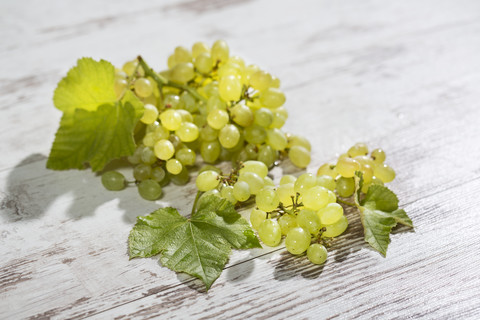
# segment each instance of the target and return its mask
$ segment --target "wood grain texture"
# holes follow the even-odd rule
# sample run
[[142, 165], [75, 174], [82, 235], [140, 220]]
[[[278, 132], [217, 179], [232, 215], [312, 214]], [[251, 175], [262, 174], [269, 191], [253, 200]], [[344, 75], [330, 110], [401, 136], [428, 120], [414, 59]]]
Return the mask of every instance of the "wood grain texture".
[[[134, 4], [130, 1], [85, 1], [28, 2], [6, 1], [0, 2], [0, 137], [0, 256], [0, 319], [40, 318], [167, 319], [326, 318], [370, 319], [419, 318], [443, 319], [480, 317], [480, 246], [479, 217], [480, 167], [480, 55], [480, 2], [472, 0], [450, 1], [319, 1], [227, 0], [148, 1]], [[81, 55], [107, 59], [117, 65], [140, 54], [159, 70], [175, 47], [203, 40], [211, 43], [220, 37], [228, 41], [232, 52], [271, 71], [281, 79], [290, 113], [285, 130], [308, 136], [313, 146], [311, 171], [360, 140], [387, 150], [387, 161], [397, 170], [397, 178], [391, 185], [415, 224], [415, 230], [397, 228], [385, 259], [365, 245], [360, 222], [354, 211], [348, 211], [349, 229], [333, 246], [325, 266], [312, 266], [304, 257], [294, 258], [280, 247], [234, 252], [222, 275], [207, 293], [199, 281], [161, 267], [156, 258], [128, 260], [126, 240], [136, 216], [145, 214], [159, 207], [173, 204], [186, 214], [193, 201], [196, 186], [168, 186], [162, 199], [153, 204], [140, 199], [134, 188], [119, 192], [105, 192], [95, 173], [78, 171], [50, 172], [44, 166], [61, 115], [50, 102], [56, 83]], [[282, 173], [301, 174], [287, 162], [271, 172], [277, 182]]]

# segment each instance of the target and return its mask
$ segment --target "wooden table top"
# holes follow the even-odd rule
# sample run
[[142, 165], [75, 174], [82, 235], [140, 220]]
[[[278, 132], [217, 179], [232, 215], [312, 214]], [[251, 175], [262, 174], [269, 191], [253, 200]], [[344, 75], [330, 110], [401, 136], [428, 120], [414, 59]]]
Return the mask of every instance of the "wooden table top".
[[[25, 1], [0, 1], [0, 155], [0, 319], [93, 318], [103, 319], [158, 318], [172, 319], [323, 318], [387, 319], [394, 318], [480, 318], [480, 35], [480, 2], [475, 0], [338, 1], [210, 0], [156, 1]], [[170, 185], [159, 202], [142, 201], [134, 187], [116, 194], [103, 189], [99, 177], [90, 171], [50, 171], [44, 167], [62, 113], [53, 107], [52, 96], [57, 83], [81, 56], [106, 59], [119, 66], [141, 53], [156, 70], [165, 68], [168, 55], [179, 45], [189, 46], [198, 40], [212, 43], [217, 39], [226, 39], [232, 52], [280, 77], [290, 115], [283, 129], [309, 137], [312, 144], [312, 161], [307, 171], [312, 172], [359, 140], [387, 151], [387, 161], [397, 171], [397, 179], [390, 184], [417, 228], [396, 228], [386, 258], [370, 249], [363, 239], [361, 223], [354, 212], [347, 212], [351, 226], [332, 248], [326, 265], [314, 266], [305, 259], [292, 257], [283, 247], [234, 251], [222, 275], [207, 293], [199, 281], [162, 267], [156, 258], [128, 260], [126, 239], [137, 215], [144, 215], [162, 206], [175, 205], [186, 215], [193, 201], [194, 182], [182, 187]], [[271, 172], [276, 180], [285, 172], [298, 174], [302, 172], [283, 164]]]

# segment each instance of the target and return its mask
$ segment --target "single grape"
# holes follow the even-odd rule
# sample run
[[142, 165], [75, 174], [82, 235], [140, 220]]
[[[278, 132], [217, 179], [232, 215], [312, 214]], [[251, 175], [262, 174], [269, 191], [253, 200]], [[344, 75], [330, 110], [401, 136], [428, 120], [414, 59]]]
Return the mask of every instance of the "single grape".
[[150, 96], [153, 92], [153, 85], [150, 80], [149, 80], [145, 78], [140, 78], [136, 80], [134, 84], [134, 88], [136, 95], [142, 98], [144, 98]]
[[351, 158], [345, 157], [343, 158], [339, 158], [336, 167], [337, 172], [342, 176], [348, 178], [353, 177], [355, 176], [355, 172], [360, 170], [360, 164], [355, 160]]
[[265, 106], [268, 108], [273, 109], [277, 108], [281, 106], [285, 103], [286, 100], [285, 95], [282, 91], [276, 88], [271, 88], [271, 87], [266, 89], [261, 93], [260, 98], [260, 102]]
[[225, 148], [232, 148], [236, 146], [240, 139], [240, 132], [236, 126], [234, 125], [228, 124], [230, 125], [226, 125], [220, 130], [218, 138], [221, 145]]
[[213, 60], [209, 52], [203, 52], [198, 55], [195, 59], [194, 65], [197, 70], [201, 73], [206, 74], [210, 73], [213, 67]]
[[287, 175], [289, 174], [282, 176], [282, 178], [280, 180], [280, 185], [285, 184], [292, 183], [294, 184], [296, 180], [296, 179], [297, 178], [292, 175]]
[[200, 130], [200, 138], [204, 141], [213, 141], [217, 139], [218, 137], [218, 130], [214, 129], [207, 124]]
[[254, 116], [252, 110], [247, 106], [243, 104], [239, 103], [234, 106], [234, 107], [230, 109], [230, 112], [231, 118], [234, 122], [243, 127], [247, 127], [251, 125], [252, 124], [254, 120]]
[[129, 61], [124, 64], [122, 68], [122, 69], [128, 76], [132, 76], [134, 72], [138, 65], [138, 60], [134, 59], [136, 60]]
[[163, 101], [166, 108], [175, 109], [179, 109], [183, 108], [183, 103], [179, 96], [177, 94], [169, 93], [170, 94], [165, 94], [164, 99], [164, 101]]
[[318, 233], [321, 227], [320, 219], [315, 211], [306, 209], [303, 209], [298, 213], [297, 218], [297, 222], [298, 226], [303, 228], [305, 229], [313, 235], [319, 234]]
[[268, 212], [272, 211], [278, 207], [279, 203], [279, 198], [274, 188], [270, 187], [264, 187], [257, 193], [256, 198], [256, 204], [258, 208], [266, 212]]
[[221, 98], [225, 101], [238, 101], [242, 95], [243, 85], [239, 78], [234, 75], [229, 75], [223, 77], [219, 79], [219, 94]]
[[156, 157], [162, 160], [167, 160], [173, 157], [175, 151], [175, 147], [171, 141], [164, 139], [160, 139], [162, 140], [157, 141], [154, 146], [154, 153]]
[[207, 119], [208, 125], [212, 128], [218, 130], [222, 129], [229, 121], [229, 116], [227, 112], [227, 111], [220, 109], [214, 109], [208, 114]]
[[192, 123], [193, 121], [193, 116], [190, 112], [186, 111], [188, 110], [180, 109], [175, 110], [181, 115], [183, 123], [184, 122], [188, 122]]
[[249, 143], [255, 144], [259, 144], [264, 143], [267, 137], [267, 131], [262, 127], [257, 125], [253, 125], [248, 127], [244, 129], [245, 140]]
[[142, 140], [143, 144], [148, 147], [153, 147], [156, 141], [154, 132], [147, 132]]
[[252, 225], [253, 229], [258, 230], [258, 229], [260, 225], [266, 218], [266, 212], [263, 211], [257, 208], [253, 208], [250, 214], [250, 221]]
[[386, 155], [383, 149], [377, 148], [371, 152], [371, 157], [376, 164], [379, 164], [384, 162], [386, 158]]
[[205, 53], [209, 53], [210, 51], [210, 47], [209, 49], [208, 45], [203, 42], [197, 42], [193, 44], [192, 49], [192, 56], [195, 60], [200, 54]]
[[192, 56], [191, 52], [187, 48], [180, 46], [179, 46], [175, 48], [174, 53], [175, 61], [178, 63], [191, 62], [192, 60]]
[[246, 172], [251, 172], [255, 173], [262, 178], [266, 177], [268, 173], [268, 168], [263, 162], [252, 160], [243, 163], [241, 168], [239, 171], [240, 175], [241, 175]]
[[264, 184], [264, 186], [268, 186], [275, 187], [275, 183], [274, 182], [270, 177], [267, 176], [263, 178]]
[[319, 167], [319, 168], [317, 172], [317, 176], [323, 175], [327, 175], [335, 179], [337, 177], [338, 173], [334, 164], [333, 164], [326, 163]]
[[386, 164], [381, 163], [383, 164], [376, 165], [374, 168], [374, 173], [375, 177], [381, 180], [382, 182], [387, 183], [393, 181], [395, 178], [395, 171], [391, 167]]
[[354, 194], [355, 187], [355, 183], [354, 178], [350, 178], [340, 177], [336, 182], [336, 190], [339, 196], [344, 197], [349, 197]]
[[361, 166], [361, 170], [360, 171], [362, 172], [363, 182], [365, 184], [369, 184], [372, 180], [374, 173], [374, 171], [371, 166], [365, 164]]
[[361, 155], [359, 156], [354, 157], [354, 161], [355, 160], [361, 164], [362, 166], [364, 165], [368, 165], [373, 168], [373, 167], [375, 163], [372, 158], [368, 157], [370, 156]]
[[201, 144], [200, 153], [204, 161], [208, 163], [213, 163], [219, 158], [221, 151], [221, 146], [219, 142], [217, 141], [206, 141]]
[[280, 151], [285, 149], [287, 145], [287, 139], [285, 135], [281, 130], [275, 128], [273, 129], [267, 130], [267, 144], [268, 144], [275, 150], [280, 150]]
[[311, 160], [310, 152], [305, 148], [301, 146], [292, 146], [289, 150], [288, 155], [290, 159], [291, 162], [296, 166], [300, 168], [306, 168], [310, 162]]
[[307, 257], [310, 261], [311, 262], [315, 264], [322, 264], [326, 261], [328, 254], [327, 250], [326, 249], [323, 245], [316, 243], [311, 245], [310, 246], [307, 250]]
[[183, 167], [183, 166], [179, 160], [171, 158], [173, 159], [169, 159], [166, 163], [166, 168], [168, 172], [174, 175], [176, 175], [180, 173], [182, 171]]
[[198, 127], [194, 124], [190, 122], [182, 122], [180, 128], [175, 131], [176, 135], [180, 138], [181, 141], [186, 142], [191, 142], [195, 140], [199, 137], [199, 131]]
[[283, 214], [278, 220], [278, 222], [281, 228], [282, 235], [286, 235], [290, 230], [298, 226], [295, 216], [290, 214]]
[[187, 184], [190, 180], [190, 176], [188, 170], [184, 167], [183, 166], [181, 172], [175, 175], [171, 174], [168, 175], [168, 176], [172, 182], [176, 185], [180, 185], [181, 186]]
[[151, 170], [151, 179], [152, 179], [160, 183], [161, 182], [165, 179], [166, 175], [166, 174], [165, 170], [161, 167], [156, 167]]
[[321, 186], [331, 191], [334, 191], [336, 186], [336, 182], [335, 181], [331, 176], [325, 175], [319, 175], [321, 176], [317, 176], [316, 181], [317, 179], [317, 185], [320, 186]]
[[238, 181], [243, 181], [247, 182], [250, 188], [250, 193], [254, 195], [255, 195], [264, 187], [264, 183], [263, 178], [260, 177], [260, 176], [253, 172], [245, 172], [241, 173], [238, 179]]
[[310, 233], [306, 230], [300, 227], [297, 227], [290, 230], [287, 234], [285, 240], [285, 246], [288, 252], [295, 255], [301, 254], [307, 250], [310, 245], [311, 241], [311, 237]]
[[329, 203], [327, 206], [321, 209], [316, 213], [319, 217], [322, 224], [327, 225], [335, 223], [340, 220], [344, 213], [343, 207], [340, 204], [336, 203]]
[[161, 185], [160, 187], [159, 183], [153, 180], [149, 179], [141, 181], [138, 185], [138, 191], [141, 197], [147, 200], [151, 200], [152, 201], [157, 199], [161, 196], [162, 192]]
[[348, 156], [352, 158], [353, 158], [357, 156], [361, 156], [368, 155], [368, 148], [366, 144], [362, 143], [356, 143], [356, 144], [349, 148], [349, 149], [347, 152]]
[[301, 175], [300, 175], [295, 182], [294, 187], [295, 192], [302, 194], [307, 190], [315, 186], [317, 181], [315, 176], [313, 174], [309, 173], [305, 173]]
[[282, 204], [287, 205], [291, 205], [293, 200], [292, 201], [292, 197], [295, 198], [294, 184], [292, 183], [284, 183], [286, 184], [282, 184], [276, 189], [277, 195], [278, 193], [279, 200]]
[[250, 195], [251, 195], [250, 188], [247, 182], [243, 181], [237, 181], [233, 187], [233, 194], [236, 200], [243, 202], [249, 199]]
[[277, 221], [275, 220], [269, 219], [265, 219], [260, 225], [258, 229], [258, 234], [260, 238], [265, 245], [273, 247], [278, 245], [280, 243], [281, 239], [281, 229]]
[[194, 70], [194, 66], [192, 63], [188, 62], [180, 62], [175, 65], [171, 70], [170, 75], [170, 80], [177, 83], [183, 84], [188, 82], [194, 78], [195, 76]]
[[347, 229], [348, 225], [348, 221], [346, 217], [342, 216], [336, 223], [328, 225], [321, 225], [327, 229], [322, 233], [322, 237], [335, 237], [340, 235]]
[[328, 193], [329, 199], [329, 203], [335, 203], [337, 201], [337, 197], [336, 197], [335, 193], [329, 190]]
[[141, 181], [145, 180], [149, 178], [152, 172], [152, 169], [150, 165], [144, 164], [140, 164], [136, 166], [135, 167], [133, 171], [133, 175], [136, 181]]
[[261, 109], [256, 110], [254, 116], [254, 123], [262, 127], [267, 128], [272, 124], [273, 120], [273, 115], [272, 111], [266, 108], [259, 108]]
[[101, 177], [101, 181], [104, 187], [108, 190], [114, 191], [118, 191], [124, 189], [126, 184], [124, 175], [117, 171], [108, 171], [104, 173], [103, 173]]
[[233, 186], [223, 186], [220, 192], [221, 197], [227, 200], [233, 204], [235, 205], [237, 203], [237, 199], [234, 197], [233, 190]]
[[263, 91], [267, 89], [269, 86], [272, 80], [271, 75], [264, 71], [260, 70], [253, 73], [250, 77], [250, 86], [259, 91]]
[[115, 80], [114, 88], [116, 96], [117, 97], [121, 97], [123, 93], [124, 93], [126, 89], [128, 84], [127, 80], [118, 78], [116, 79]]
[[211, 190], [217, 187], [219, 183], [219, 174], [214, 171], [209, 170], [201, 172], [198, 176], [197, 175], [196, 182], [197, 190], [205, 192], [206, 191]]
[[311, 145], [309, 141], [304, 137], [297, 135], [292, 135], [288, 137], [288, 148], [290, 148], [294, 146], [299, 146], [304, 148], [308, 150], [309, 151], [311, 151]]
[[176, 110], [170, 109], [168, 109], [160, 114], [160, 118], [163, 128], [164, 126], [167, 130], [174, 131], [180, 128], [182, 122], [182, 118], [180, 114]]
[[150, 165], [156, 162], [157, 158], [152, 148], [148, 147], [144, 147], [141, 154], [141, 161], [146, 164], [150, 164]]
[[192, 166], [195, 164], [196, 158], [196, 154], [192, 149], [186, 148], [181, 148], [176, 152], [175, 157], [178, 160], [185, 166]]
[[228, 60], [229, 54], [229, 48], [226, 42], [222, 40], [216, 40], [212, 46], [211, 51], [212, 57], [214, 62], [224, 62]]
[[316, 211], [326, 206], [329, 202], [328, 189], [320, 186], [315, 186], [305, 191], [302, 195], [303, 197], [303, 203], [306, 209], [310, 209]]

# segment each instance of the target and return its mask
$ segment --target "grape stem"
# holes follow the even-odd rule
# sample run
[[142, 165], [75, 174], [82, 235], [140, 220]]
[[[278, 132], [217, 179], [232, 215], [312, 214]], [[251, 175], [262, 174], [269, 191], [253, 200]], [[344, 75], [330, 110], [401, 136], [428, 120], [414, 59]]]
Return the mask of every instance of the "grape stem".
[[347, 205], [354, 207], [356, 207], [356, 205], [354, 203], [340, 199], [341, 198], [337, 198], [337, 202]]
[[141, 56], [138, 56], [137, 59], [144, 70], [146, 75], [152, 77], [157, 84], [160, 91], [163, 86], [174, 87], [188, 92], [198, 100], [206, 103], [206, 99], [197, 92], [197, 91], [190, 87], [185, 85], [175, 83], [166, 79], [162, 76], [154, 71], [145, 61]]

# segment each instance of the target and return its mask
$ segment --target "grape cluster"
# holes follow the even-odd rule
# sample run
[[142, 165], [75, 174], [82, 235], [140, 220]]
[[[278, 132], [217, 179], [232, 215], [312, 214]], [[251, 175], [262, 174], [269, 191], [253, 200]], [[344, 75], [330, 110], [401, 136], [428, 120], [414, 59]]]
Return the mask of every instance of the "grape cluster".
[[[139, 99], [144, 102], [145, 110], [136, 131], [137, 147], [135, 153], [127, 159], [134, 166], [133, 174], [141, 196], [149, 200], [156, 199], [161, 195], [161, 187], [172, 181], [177, 184], [186, 184], [189, 179], [188, 169], [196, 165], [198, 153], [205, 163], [215, 164], [220, 161], [231, 161], [234, 166], [249, 160], [254, 160], [264, 163], [268, 170], [279, 159], [288, 156], [293, 164], [303, 169], [309, 164], [311, 146], [304, 137], [284, 133], [281, 129], [289, 115], [283, 106], [286, 100], [284, 93], [280, 89], [280, 80], [256, 65], [246, 65], [243, 59], [231, 54], [228, 46], [224, 41], [218, 40], [210, 47], [202, 42], [195, 43], [190, 50], [179, 45], [168, 59], [168, 69], [159, 73], [154, 72], [141, 57], [124, 64], [122, 69], [116, 71], [115, 90], [118, 97], [122, 96], [126, 90], [132, 90]], [[108, 190], [118, 190], [121, 184], [117, 175], [109, 174], [102, 181]], [[235, 193], [248, 192], [237, 187]]]

